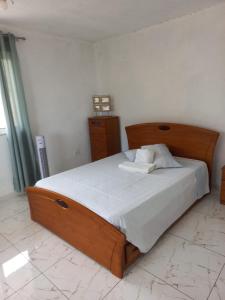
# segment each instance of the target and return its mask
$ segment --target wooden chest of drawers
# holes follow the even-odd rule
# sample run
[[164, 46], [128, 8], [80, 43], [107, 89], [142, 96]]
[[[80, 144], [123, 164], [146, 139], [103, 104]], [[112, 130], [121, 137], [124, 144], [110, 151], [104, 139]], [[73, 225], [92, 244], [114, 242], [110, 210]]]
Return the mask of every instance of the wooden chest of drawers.
[[221, 199], [221, 204], [224, 204], [225, 206], [225, 165], [222, 169], [222, 173], [221, 188], [221, 194], [220, 201]]
[[88, 119], [89, 125], [90, 140], [91, 148], [92, 161], [98, 160], [112, 155], [121, 152], [120, 134], [119, 117], [115, 116], [105, 116], [103, 117], [93, 117]]

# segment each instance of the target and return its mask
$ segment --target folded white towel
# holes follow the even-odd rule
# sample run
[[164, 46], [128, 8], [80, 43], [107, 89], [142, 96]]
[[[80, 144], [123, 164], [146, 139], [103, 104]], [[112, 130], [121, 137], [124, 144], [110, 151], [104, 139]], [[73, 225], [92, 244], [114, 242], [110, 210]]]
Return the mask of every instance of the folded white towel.
[[136, 162], [138, 163], [127, 161], [122, 162], [124, 163], [119, 164], [118, 168], [119, 167], [121, 169], [132, 172], [138, 172], [142, 173], [147, 174], [151, 172], [155, 169], [155, 164], [151, 163], [146, 163]]

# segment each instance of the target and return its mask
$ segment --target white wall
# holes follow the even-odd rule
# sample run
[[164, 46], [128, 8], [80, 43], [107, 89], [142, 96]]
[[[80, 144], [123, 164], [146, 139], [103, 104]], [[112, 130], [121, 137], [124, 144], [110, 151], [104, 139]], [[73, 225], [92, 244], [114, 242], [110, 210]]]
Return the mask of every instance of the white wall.
[[74, 167], [87, 162], [90, 160], [90, 155], [87, 122], [87, 118], [91, 113], [91, 97], [95, 90], [94, 61], [93, 50], [91, 44], [79, 41], [70, 41], [55, 39], [51, 37], [39, 36], [31, 34], [26, 34], [27, 41], [23, 42], [19, 42], [18, 46], [24, 83], [27, 98], [29, 114], [34, 134], [41, 134], [45, 135], [48, 149], [48, 154], [51, 174]]
[[[51, 175], [90, 161], [90, 152], [87, 122], [87, 117], [92, 113], [91, 96], [97, 92], [111, 94], [114, 99], [115, 111], [121, 118], [122, 137], [123, 150], [127, 147], [124, 126], [130, 124], [148, 121], [166, 121], [186, 123], [210, 128], [220, 131], [222, 135], [218, 147], [216, 157], [216, 174], [215, 178], [218, 184], [220, 167], [225, 161], [225, 151], [223, 151], [225, 142], [225, 120], [224, 115], [225, 105], [225, 5], [220, 5], [213, 8], [131, 34], [99, 42], [94, 45], [77, 40], [71, 41], [32, 32], [26, 32], [11, 28], [5, 28], [1, 26], [1, 30], [11, 31], [17, 34], [26, 36], [27, 40], [17, 42], [31, 125], [34, 135], [41, 134], [46, 136]], [[11, 191], [11, 181], [5, 184]], [[5, 166], [4, 174], [9, 168]], [[6, 179], [1, 179], [0, 184]]]
[[[91, 97], [95, 92], [95, 75], [94, 54], [92, 44], [78, 40], [66, 40], [54, 37], [31, 32], [26, 32], [11, 28], [5, 28], [1, 25], [1, 30], [10, 31], [18, 35], [25, 36], [27, 41], [18, 41], [17, 46], [21, 67], [24, 86], [25, 90], [29, 116], [32, 129], [34, 135], [45, 135], [46, 141], [51, 175], [52, 174], [86, 163], [90, 161], [90, 151], [87, 122], [87, 118], [92, 112]], [[5, 143], [3, 149], [0, 144], [0, 195], [2, 190], [6, 193], [10, 193], [12, 188], [12, 181], [9, 175], [9, 166], [4, 160], [8, 150]], [[5, 173], [5, 177], [1, 175]]]
[[52, 175], [53, 174], [74, 167], [90, 161], [90, 152], [87, 122], [87, 117], [92, 113], [91, 97], [95, 91], [95, 82], [94, 59], [93, 49], [92, 44], [78, 40], [66, 40], [51, 36], [43, 35], [33, 32], [25, 32], [13, 29], [9, 29], [16, 34], [25, 36], [27, 41], [18, 41], [17, 46], [22, 72], [23, 79], [31, 126], [34, 135], [45, 135], [46, 139], [50, 169]]
[[9, 153], [8, 146], [7, 142], [6, 135], [1, 135], [0, 133], [0, 197], [8, 194], [13, 192], [12, 175], [12, 173], [10, 163]]
[[95, 51], [97, 66], [98, 92], [108, 93], [112, 95], [114, 99], [115, 111], [121, 118], [123, 149], [126, 149], [127, 145], [124, 129], [125, 125], [142, 122], [163, 121], [186, 123], [200, 126], [220, 131], [222, 136], [219, 143], [216, 156], [216, 172], [213, 179], [218, 183], [220, 174], [220, 168], [225, 162], [225, 153], [224, 149], [225, 143], [225, 67], [225, 4], [201, 12], [174, 20], [131, 34], [98, 42], [95, 46]]

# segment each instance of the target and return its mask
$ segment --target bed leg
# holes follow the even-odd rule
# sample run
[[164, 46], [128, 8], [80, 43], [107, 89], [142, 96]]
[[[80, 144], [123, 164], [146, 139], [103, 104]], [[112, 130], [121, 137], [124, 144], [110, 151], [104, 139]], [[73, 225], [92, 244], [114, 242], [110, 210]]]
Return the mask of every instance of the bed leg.
[[110, 269], [112, 274], [121, 279], [122, 279], [124, 275], [125, 263], [125, 241], [122, 243], [117, 243], [114, 249], [111, 262], [111, 266]]

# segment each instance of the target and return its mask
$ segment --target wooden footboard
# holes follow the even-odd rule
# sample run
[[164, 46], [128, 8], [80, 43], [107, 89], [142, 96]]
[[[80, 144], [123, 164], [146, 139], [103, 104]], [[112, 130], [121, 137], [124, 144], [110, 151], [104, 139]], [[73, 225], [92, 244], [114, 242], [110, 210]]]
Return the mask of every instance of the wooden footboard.
[[44, 189], [33, 187], [28, 187], [27, 191], [30, 208], [31, 217], [34, 221], [39, 223], [81, 251], [112, 272], [117, 277], [122, 278], [125, 269], [136, 260], [140, 253], [138, 249], [127, 241], [125, 235], [112, 225], [99, 216], [82, 205], [62, 195]]

